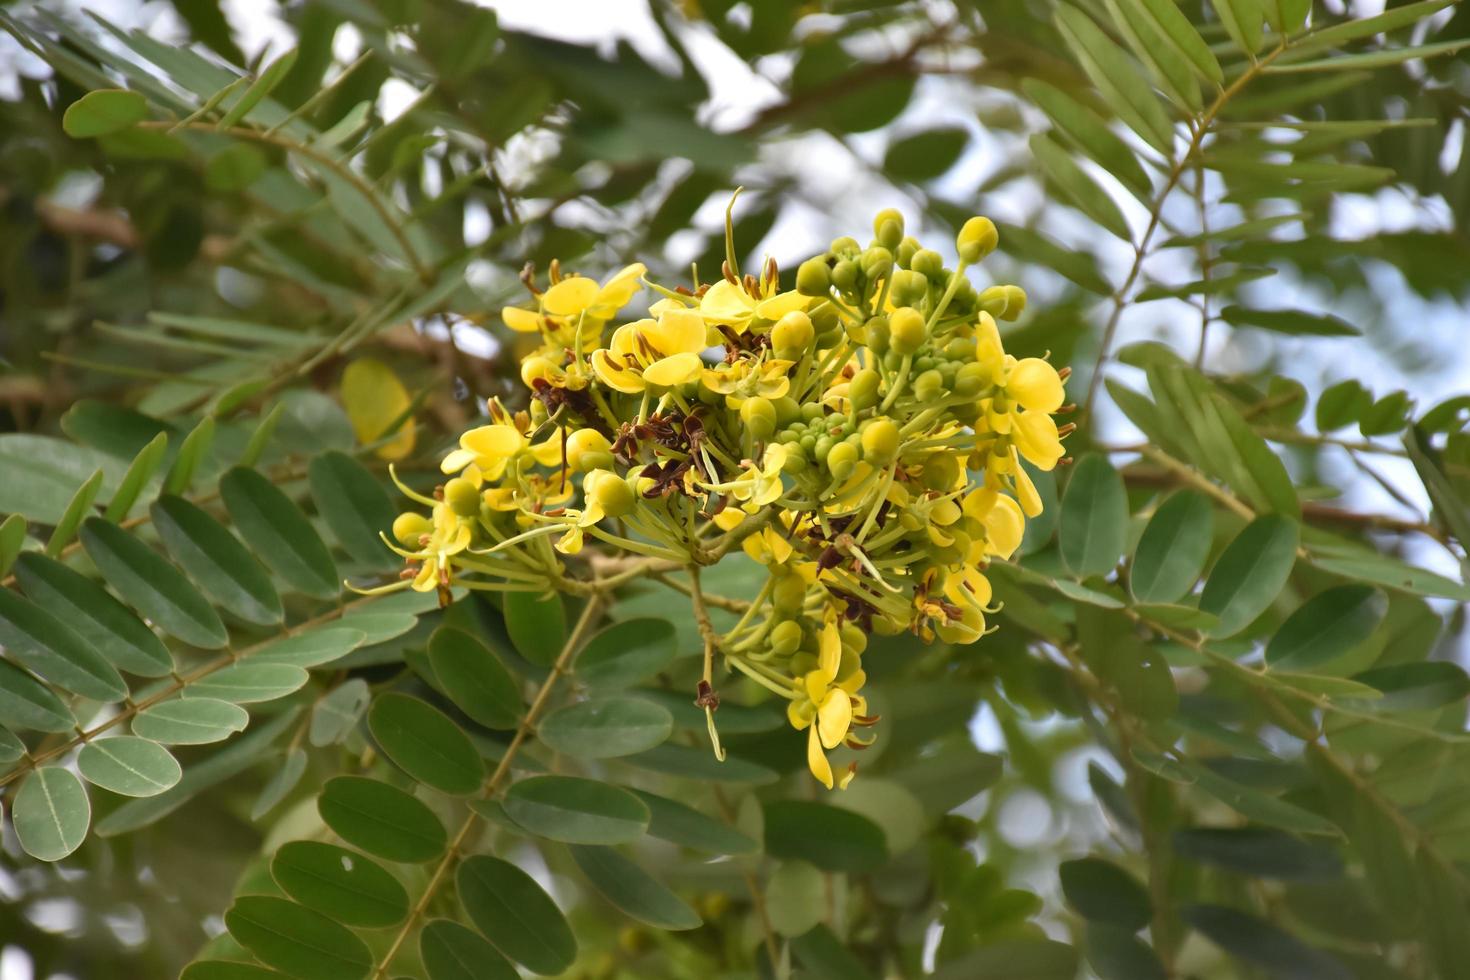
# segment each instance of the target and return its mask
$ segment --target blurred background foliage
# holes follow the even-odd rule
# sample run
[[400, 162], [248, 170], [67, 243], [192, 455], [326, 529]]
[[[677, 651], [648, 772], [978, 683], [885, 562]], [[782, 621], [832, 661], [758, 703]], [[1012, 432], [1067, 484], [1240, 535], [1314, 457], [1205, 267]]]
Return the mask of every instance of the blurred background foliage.
[[[840, 830], [790, 804], [811, 794], [778, 715], [721, 713], [737, 767], [677, 752], [599, 775], [672, 796], [731, 825], [712, 851], [762, 850], [717, 861], [693, 847], [638, 845], [637, 855], [704, 920], [693, 932], [663, 933], [613, 909], [561, 850], [497, 825], [495, 849], [535, 873], [568, 913], [583, 952], [567, 976], [1054, 977], [1463, 977], [1469, 938], [1464, 555], [1470, 520], [1466, 318], [1470, 289], [1469, 6], [1294, 0], [987, 0], [983, 3], [775, 0], [472, 5], [452, 0], [307, 0], [276, 5], [182, 0], [81, 9], [19, 1], [0, 16], [0, 515], [0, 557], [38, 549], [94, 570], [70, 539], [80, 518], [101, 511], [151, 444], [161, 483], [245, 530], [220, 476], [242, 461], [268, 474], [333, 547], [327, 566], [349, 576], [383, 569], [351, 520], [381, 513], [384, 492], [341, 517], [330, 473], [425, 471], [492, 394], [513, 398], [518, 344], [496, 312], [524, 297], [520, 270], [557, 261], [598, 277], [637, 259], [665, 283], [719, 268], [727, 197], [744, 185], [734, 229], [748, 267], [768, 251], [787, 270], [890, 205], [942, 239], [974, 212], [995, 217], [1002, 235], [988, 272], [1031, 296], [1006, 348], [1071, 365], [1078, 412], [1059, 507], [1030, 530], [1023, 560], [994, 572], [1002, 630], [963, 652], [886, 639], [866, 658], [885, 732], [850, 791], [825, 800], [862, 818]], [[257, 707], [247, 735], [178, 753], [189, 776], [149, 811], [94, 790], [93, 836], [56, 866], [26, 856], [8, 819], [0, 861], [0, 977], [170, 977], [199, 954], [241, 958], [220, 918], [235, 894], [279, 893], [263, 863], [284, 840], [320, 834], [314, 796], [332, 774], [385, 769], [359, 724], [367, 687], [418, 686], [431, 633], [455, 625], [483, 636], [522, 678], [540, 679], [491, 602], [387, 611], [307, 687]], [[694, 746], [702, 725], [683, 695], [698, 642], [674, 615], [677, 661], [644, 686], [671, 708], [678, 742]], [[4, 805], [53, 740], [0, 713]], [[389, 367], [403, 387], [391, 405], [364, 406], [343, 373]], [[617, 606], [616, 617], [666, 616], [672, 592], [644, 584]], [[131, 98], [64, 116], [89, 90], [138, 92], [143, 126], [117, 125]], [[357, 712], [334, 738], [315, 737], [317, 707], [335, 694]], [[136, 496], [105, 516], [153, 540]], [[320, 595], [287, 601], [288, 623], [323, 615]], [[504, 751], [505, 733], [470, 727], [487, 759]], [[232, 638], [265, 643], [261, 627], [226, 616]], [[413, 944], [388, 975], [420, 975]], [[715, 586], [741, 595], [738, 563]], [[526, 771], [559, 765], [538, 745]], [[1108, 542], [1101, 565], [1075, 542]]]

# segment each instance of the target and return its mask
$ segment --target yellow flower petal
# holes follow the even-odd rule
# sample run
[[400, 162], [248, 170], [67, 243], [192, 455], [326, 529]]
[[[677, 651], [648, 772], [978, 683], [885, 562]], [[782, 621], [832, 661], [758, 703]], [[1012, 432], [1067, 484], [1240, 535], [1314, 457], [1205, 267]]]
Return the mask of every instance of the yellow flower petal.
[[627, 367], [605, 350], [597, 350], [590, 356], [594, 373], [604, 384], [620, 392], [634, 394], [642, 392], [646, 385], [641, 375], [636, 371]]
[[506, 326], [512, 330], [525, 333], [539, 332], [544, 319], [534, 311], [514, 307], [505, 307], [501, 312], [501, 317]]
[[1044, 471], [1052, 470], [1064, 453], [1055, 422], [1051, 416], [1041, 412], [1027, 411], [1016, 416], [1014, 438], [1016, 447], [1022, 456]]
[[[1043, 503], [1028, 473], [1016, 458], [1014, 467], [1016, 491], [1018, 499], [1025, 517], [1034, 518], [1043, 512]], [[1013, 449], [1013, 455], [1017, 452]]]
[[833, 688], [818, 709], [817, 726], [821, 743], [825, 748], [832, 749], [842, 743], [849, 729], [853, 715], [852, 703], [846, 691]]
[[758, 317], [774, 321], [778, 320], [787, 313], [797, 310], [805, 310], [810, 304], [813, 298], [801, 294], [794, 290], [776, 295], [761, 301], [755, 305], [755, 312]]
[[546, 313], [560, 317], [572, 317], [580, 314], [596, 300], [599, 290], [598, 284], [590, 278], [579, 276], [574, 276], [563, 280], [549, 288], [541, 297], [542, 306]]
[[819, 633], [819, 670], [829, 684], [835, 679], [840, 665], [842, 652], [839, 627], [834, 623], [827, 623]]
[[697, 353], [685, 352], [661, 359], [643, 370], [643, 378], [646, 383], [661, 386], [670, 386], [685, 383], [698, 377], [703, 367], [703, 363]]
[[1032, 357], [1019, 360], [1012, 369], [1006, 384], [1007, 395], [1028, 410], [1049, 413], [1055, 412], [1063, 403], [1065, 396], [1063, 385], [1058, 372], [1047, 361]]
[[698, 353], [707, 347], [707, 330], [704, 319], [697, 313], [691, 310], [678, 309], [665, 312], [650, 326], [643, 327], [640, 332], [647, 342], [664, 357], [682, 353]]
[[812, 775], [828, 789], [832, 789], [834, 784], [833, 775], [830, 764], [823, 753], [816, 726], [812, 725], [808, 740], [808, 764]]
[[1020, 506], [1012, 497], [1002, 495], [997, 498], [996, 504], [984, 519], [988, 541], [988, 551], [1002, 558], [1009, 558], [1020, 545], [1025, 530], [1025, 519]]
[[711, 321], [736, 325], [742, 329], [754, 313], [756, 304], [753, 298], [742, 288], [726, 280], [722, 279], [712, 285], [701, 300], [699, 311], [704, 318]]
[[727, 507], [712, 518], [717, 527], [727, 532], [732, 530], [743, 522], [745, 515], [739, 508]]

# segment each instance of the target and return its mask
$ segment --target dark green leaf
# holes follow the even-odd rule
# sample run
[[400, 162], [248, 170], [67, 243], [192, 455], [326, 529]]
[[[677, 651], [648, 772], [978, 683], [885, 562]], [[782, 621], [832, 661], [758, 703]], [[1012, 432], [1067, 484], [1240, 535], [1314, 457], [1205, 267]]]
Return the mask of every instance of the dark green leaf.
[[92, 512], [92, 506], [100, 489], [105, 474], [99, 469], [79, 487], [71, 498], [61, 518], [55, 527], [45, 546], [45, 554], [51, 557], [58, 557], [65, 546], [71, 542], [82, 520]]
[[764, 804], [765, 848], [772, 857], [807, 861], [825, 870], [858, 873], [872, 871], [884, 864], [888, 857], [885, 837], [881, 829], [869, 819], [853, 812], [824, 804], [792, 800], [780, 800]]
[[1110, 294], [1112, 287], [1099, 270], [1095, 258], [1087, 252], [1066, 248], [1044, 235], [1032, 229], [997, 221], [1002, 250], [1019, 258], [1049, 268], [1087, 290], [1102, 295]]
[[355, 980], [367, 976], [373, 965], [373, 957], [367, 946], [348, 929], [321, 913], [285, 899], [268, 896], [241, 896], [225, 914], [225, 923], [232, 936], [263, 962], [302, 980]]
[[946, 963], [932, 974], [931, 980], [1062, 980], [1075, 980], [1079, 964], [1079, 956], [1074, 948], [1063, 943], [1042, 939], [1014, 939], [991, 943]]
[[1168, 980], [1168, 974], [1153, 950], [1128, 929], [1099, 923], [1089, 923], [1087, 930], [1088, 961], [1101, 980]]
[[1124, 549], [1128, 514], [1127, 501], [1121, 478], [1103, 455], [1089, 454], [1078, 461], [1064, 492], [1059, 523], [1059, 548], [1068, 568], [1079, 578], [1105, 574], [1113, 569]]
[[328, 781], [320, 794], [317, 807], [325, 823], [343, 840], [373, 855], [397, 862], [424, 862], [439, 857], [447, 845], [447, 834], [439, 820], [427, 806], [406, 792], [374, 779], [351, 776], [339, 776]]
[[[1024, 93], [1046, 113], [1056, 127], [1087, 156], [1116, 178], [1136, 194], [1146, 196], [1151, 192], [1151, 183], [1134, 154], [1098, 114], [1059, 89], [1039, 79], [1029, 78], [1021, 82]], [[1106, 286], [1093, 291], [1107, 292]], [[1009, 236], [1002, 234], [1003, 241]]]
[[420, 954], [429, 980], [519, 980], [519, 975], [513, 966], [489, 943], [467, 927], [446, 919], [435, 919], [425, 925], [419, 937]]
[[1308, 671], [1334, 660], [1363, 643], [1375, 630], [1387, 611], [1388, 600], [1378, 589], [1365, 585], [1346, 585], [1325, 590], [1303, 604], [1285, 621], [1268, 643], [1265, 654], [1267, 662], [1272, 668], [1293, 671]]
[[378, 535], [390, 531], [396, 512], [391, 499], [384, 488], [367, 468], [347, 454], [333, 450], [314, 457], [309, 467], [309, 481], [316, 508], [339, 543], [356, 560], [377, 568], [391, 568], [399, 562]]
[[465, 860], [459, 867], [456, 878], [460, 900], [475, 928], [507, 956], [534, 972], [545, 975], [560, 974], [571, 966], [577, 955], [577, 943], [562, 913], [550, 897], [528, 874], [509, 862], [487, 855], [475, 855]]
[[153, 677], [164, 676], [173, 669], [173, 660], [167, 649], [155, 633], [101, 586], [59, 562], [31, 551], [21, 556], [16, 565], [16, 575], [27, 594], [37, 604], [65, 622], [89, 645], [119, 669], [142, 676]]
[[552, 665], [566, 642], [567, 630], [563, 603], [560, 594], [543, 596], [522, 592], [507, 592], [504, 598], [504, 614], [507, 631], [516, 650], [529, 661], [545, 666]]
[[1319, 398], [1315, 416], [1318, 429], [1325, 433], [1355, 423], [1372, 403], [1371, 394], [1355, 379], [1348, 379], [1333, 385], [1324, 390]]
[[570, 849], [573, 859], [597, 891], [610, 903], [634, 919], [661, 930], [674, 931], [698, 928], [703, 923], [696, 912], [666, 887], [633, 862], [610, 847], [574, 845]]
[[943, 127], [922, 132], [895, 141], [889, 145], [884, 158], [884, 169], [899, 179], [915, 181], [926, 181], [943, 175], [958, 161], [969, 141], [969, 133], [961, 127]]
[[1033, 134], [1030, 140], [1030, 147], [1033, 157], [1051, 183], [1066, 196], [1069, 202], [1102, 227], [1124, 241], [1131, 241], [1131, 234], [1126, 219], [1107, 191], [1078, 165], [1067, 152], [1045, 134]]
[[612, 758], [644, 751], [664, 742], [673, 731], [673, 721], [669, 712], [660, 705], [635, 697], [611, 697], [575, 703], [552, 712], [539, 724], [538, 737], [553, 750], [585, 758]]
[[103, 491], [116, 486], [121, 478], [119, 461], [105, 453], [56, 438], [25, 433], [0, 433], [0, 471], [5, 472], [5, 479], [0, 481], [0, 512], [7, 512], [49, 525], [57, 524], [78, 487], [100, 468], [104, 471]]
[[91, 807], [85, 790], [80, 780], [68, 770], [55, 766], [39, 768], [25, 779], [14, 799], [12, 817], [16, 835], [23, 850], [36, 859], [49, 862], [59, 861], [75, 851], [85, 839], [91, 820]]
[[1173, 843], [1175, 853], [1195, 861], [1211, 864], [1254, 877], [1289, 879], [1337, 878], [1343, 874], [1343, 863], [1336, 850], [1322, 843], [1304, 840], [1282, 831], [1253, 827], [1238, 828], [1191, 828], [1174, 832]]
[[36, 680], [33, 676], [6, 660], [0, 660], [0, 718], [4, 718], [7, 724], [21, 729], [53, 733], [70, 731], [76, 723], [75, 718], [63, 702], [48, 688]]
[[126, 129], [145, 119], [148, 114], [148, 102], [140, 93], [124, 90], [114, 89], [89, 92], [66, 109], [62, 123], [64, 131], [73, 138], [78, 139], [98, 137]]
[[837, 937], [827, 925], [821, 923], [791, 940], [791, 949], [802, 968], [802, 975], [813, 980], [872, 980], [869, 972], [842, 940]]
[[216, 426], [213, 416], [207, 414], [185, 437], [180, 446], [179, 451], [164, 481], [163, 491], [168, 494], [178, 494], [186, 491], [193, 482], [195, 476], [208, 457], [213, 444]]
[[271, 873], [277, 884], [293, 899], [346, 925], [371, 928], [395, 925], [408, 916], [409, 896], [398, 880], [371, 859], [335, 845], [299, 839], [282, 845], [271, 861]]
[[1146, 889], [1129, 872], [1102, 858], [1089, 857], [1063, 862], [1059, 867], [1060, 880], [1068, 904], [1089, 921], [1111, 924], [1135, 931], [1147, 925], [1152, 916], [1152, 906]]
[[1232, 305], [1224, 308], [1220, 313], [1220, 318], [1233, 326], [1250, 326], [1290, 335], [1331, 336], [1360, 336], [1360, 330], [1330, 314], [1314, 314], [1296, 310], [1270, 310], [1252, 309]]
[[634, 790], [634, 794], [649, 808], [650, 817], [646, 834], [686, 847], [711, 853], [736, 855], [756, 852], [759, 848], [755, 841], [726, 824], [680, 802], [650, 793]]
[[335, 598], [341, 587], [336, 568], [326, 547], [308, 519], [285, 494], [256, 471], [238, 467], [226, 473], [220, 482], [221, 495], [237, 530], [271, 569], [295, 589], [320, 598]]
[[1207, 558], [1213, 537], [1213, 509], [1203, 495], [1185, 489], [1174, 494], [1158, 507], [1139, 540], [1129, 575], [1129, 583], [1133, 595], [1143, 603], [1173, 603], [1189, 593], [1197, 580]]
[[127, 696], [128, 688], [115, 668], [60, 619], [11, 590], [0, 588], [0, 644], [9, 656], [44, 679], [78, 695], [104, 702], [120, 701]]
[[1436, 709], [1465, 699], [1470, 693], [1470, 677], [1459, 665], [1446, 661], [1431, 661], [1399, 664], [1377, 668], [1355, 675], [1352, 679], [1382, 693], [1382, 697], [1363, 702], [1364, 709], [1387, 713]]
[[164, 495], [150, 509], [154, 524], [173, 558], [203, 590], [227, 610], [249, 622], [265, 625], [281, 622], [283, 616], [282, 605], [266, 571], [230, 531], [203, 510], [180, 497]]
[[766, 784], [777, 780], [778, 774], [768, 767], [743, 759], [731, 754], [722, 762], [715, 759], [707, 747], [699, 748], [666, 743], [647, 751], [624, 757], [623, 761], [636, 767], [678, 777], [714, 782]]
[[116, 522], [125, 518], [155, 475], [166, 454], [168, 442], [168, 434], [160, 431], [135, 456], [110, 500], [103, 515], [105, 519]]
[[91, 741], [82, 747], [77, 760], [78, 770], [90, 782], [118, 794], [135, 797], [151, 797], [172, 788], [181, 779], [182, 769], [172, 755], [158, 743], [134, 736], [115, 736]]
[[134, 735], [166, 744], [204, 744], [220, 741], [246, 728], [249, 720], [248, 712], [233, 703], [205, 698], [191, 698], [163, 702], [147, 709], [135, 716], [131, 724]]
[[255, 146], [244, 142], [233, 144], [214, 154], [207, 161], [204, 168], [204, 182], [209, 190], [223, 194], [243, 190], [251, 185], [263, 175], [269, 164], [265, 154]]
[[213, 608], [180, 571], [151, 549], [119, 527], [100, 518], [91, 518], [84, 524], [81, 534], [84, 548], [105, 579], [128, 603], [163, 630], [191, 645], [211, 649], [224, 647], [230, 636]]
[[1189, 925], [1232, 954], [1268, 970], [1272, 976], [1288, 980], [1353, 980], [1354, 974], [1333, 957], [1309, 946], [1289, 934], [1258, 918], [1228, 907], [1209, 905], [1194, 905], [1184, 909], [1180, 915]]
[[1221, 625], [1211, 634], [1217, 637], [1233, 636], [1248, 626], [1274, 602], [1289, 577], [1295, 562], [1299, 531], [1296, 521], [1279, 515], [1265, 515], [1246, 526], [1228, 545], [1211, 571], [1201, 596], [1200, 608], [1219, 617]]
[[280, 980], [284, 975], [272, 970], [250, 964], [217, 960], [206, 960], [195, 962], [186, 967], [178, 980]]
[[648, 618], [636, 618], [615, 623], [593, 636], [578, 657], [576, 668], [578, 679], [595, 690], [614, 690], [628, 687], [662, 670], [675, 656], [675, 631], [667, 620]]
[[647, 806], [629, 791], [597, 780], [566, 776], [547, 775], [527, 778], [515, 783], [505, 795], [503, 805], [506, 814], [528, 832], [554, 840], [582, 844], [613, 844], [629, 842], [643, 835], [651, 818]]
[[376, 698], [368, 714], [369, 728], [387, 756], [412, 777], [427, 785], [451, 794], [467, 795], [478, 790], [484, 777], [483, 764], [472, 743], [462, 729], [441, 711], [421, 699], [397, 692], [386, 692]]
[[466, 632], [450, 627], [440, 627], [429, 637], [428, 654], [439, 687], [470, 718], [490, 728], [509, 729], [517, 726], [523, 708], [518, 684], [494, 653], [477, 638]]
[[1061, 5], [1056, 14], [1056, 24], [1064, 40], [1094, 84], [1100, 89], [1107, 103], [1125, 123], [1162, 154], [1173, 156], [1173, 129], [1162, 105], [1132, 62], [1097, 26], [1087, 14], [1071, 6]]

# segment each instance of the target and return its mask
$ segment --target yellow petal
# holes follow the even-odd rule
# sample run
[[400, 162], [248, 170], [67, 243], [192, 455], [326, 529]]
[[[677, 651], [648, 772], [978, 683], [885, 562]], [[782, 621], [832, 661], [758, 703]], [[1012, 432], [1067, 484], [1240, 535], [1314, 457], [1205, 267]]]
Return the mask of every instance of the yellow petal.
[[1016, 425], [1013, 437], [1017, 448], [1021, 455], [1044, 471], [1051, 471], [1064, 453], [1055, 423], [1050, 415], [1040, 412], [1027, 411], [1016, 416]]
[[682, 353], [698, 353], [707, 347], [705, 321], [699, 314], [691, 310], [680, 309], [667, 311], [650, 327], [646, 327], [641, 331], [645, 339], [664, 357]]
[[821, 742], [824, 747], [830, 749], [837, 747], [844, 739], [850, 726], [853, 715], [852, 704], [846, 691], [834, 688], [818, 708], [817, 725]]
[[997, 498], [996, 505], [984, 519], [988, 541], [988, 550], [1002, 558], [1009, 558], [1020, 545], [1025, 530], [1025, 519], [1020, 506], [1012, 497], [1002, 495]]
[[633, 263], [625, 267], [612, 277], [598, 292], [591, 306], [590, 313], [600, 319], [606, 320], [615, 315], [632, 297], [641, 287], [639, 280], [647, 271], [643, 263]]
[[787, 313], [797, 310], [804, 310], [811, 304], [813, 297], [804, 296], [795, 290], [791, 290], [771, 297], [760, 302], [755, 305], [755, 312], [760, 318], [774, 321], [778, 320]]
[[563, 280], [550, 288], [541, 296], [542, 308], [550, 315], [561, 317], [572, 317], [581, 313], [594, 302], [599, 291], [599, 285], [589, 277], [575, 276]]
[[703, 367], [703, 363], [697, 353], [685, 352], [661, 359], [643, 370], [643, 380], [649, 384], [664, 386], [670, 386], [685, 383], [698, 377]]
[[607, 350], [597, 350], [592, 355], [591, 360], [594, 373], [606, 385], [620, 392], [634, 394], [642, 392], [646, 386], [641, 376], [638, 372], [628, 368], [611, 356]]
[[457, 473], [473, 463], [476, 457], [474, 452], [462, 449], [458, 449], [448, 453], [441, 464], [441, 471], [447, 474]]
[[375, 449], [375, 455], [384, 460], [401, 460], [413, 450], [416, 438], [411, 418], [403, 419], [411, 404], [411, 397], [390, 367], [374, 359], [360, 358], [349, 364], [343, 374], [341, 384], [341, 400], [359, 442], [365, 444], [377, 442], [385, 435], [392, 424], [401, 420], [401, 425], [389, 439]]
[[787, 714], [789, 723], [798, 731], [802, 730], [811, 725], [815, 717], [815, 707], [808, 699], [790, 700], [787, 705]]
[[1006, 384], [1007, 395], [1027, 409], [1047, 413], [1055, 412], [1063, 403], [1065, 396], [1063, 385], [1058, 372], [1047, 361], [1032, 357], [1020, 360], [1012, 369]]
[[712, 518], [717, 527], [727, 532], [732, 530], [744, 521], [745, 514], [737, 508], [731, 508], [727, 507]]
[[537, 332], [541, 329], [542, 318], [537, 312], [515, 307], [505, 307], [501, 312], [502, 319], [507, 327], [518, 332], [528, 333]]
[[840, 665], [842, 652], [839, 627], [834, 623], [827, 623], [822, 629], [819, 635], [819, 670], [829, 684], [835, 678]]
[[530, 448], [532, 455], [540, 465], [551, 467], [559, 467], [563, 461], [563, 440], [560, 432], [556, 432], [548, 439], [538, 444], [533, 444]]
[[822, 750], [817, 731], [817, 725], [811, 728], [808, 740], [808, 765], [813, 776], [829, 790], [833, 788], [834, 782], [831, 767]]
[[722, 279], [712, 285], [701, 300], [699, 311], [704, 318], [716, 322], [739, 325], [742, 329], [754, 312], [756, 303], [743, 288], [731, 283], [727, 280]]
[[1026, 517], [1034, 518], [1043, 512], [1043, 504], [1034, 484], [1025, 468], [1016, 459], [1014, 468], [1016, 489], [1018, 500]]

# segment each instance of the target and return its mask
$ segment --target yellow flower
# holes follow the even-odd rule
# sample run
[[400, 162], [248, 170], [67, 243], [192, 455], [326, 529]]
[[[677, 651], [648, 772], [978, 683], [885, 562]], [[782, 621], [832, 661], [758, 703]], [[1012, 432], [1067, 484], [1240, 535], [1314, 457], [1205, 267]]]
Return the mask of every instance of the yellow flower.
[[713, 392], [724, 395], [727, 406], [737, 411], [748, 398], [757, 397], [773, 400], [785, 397], [791, 388], [788, 373], [794, 362], [787, 360], [775, 359], [760, 361], [742, 359], [732, 363], [704, 369], [701, 376], [703, 386]]
[[484, 478], [491, 481], [498, 480], [504, 472], [509, 461], [526, 446], [526, 439], [514, 425], [498, 423], [478, 427], [465, 432], [460, 438], [460, 448], [449, 453], [441, 463], [441, 471], [447, 474], [460, 472], [470, 465], [476, 466]]
[[632, 297], [641, 287], [639, 280], [647, 271], [643, 263], [633, 263], [623, 268], [600, 287], [594, 280], [581, 276], [572, 276], [564, 279], [549, 288], [541, 297], [541, 307], [546, 315], [573, 321], [583, 315], [600, 323], [612, 318]]
[[1064, 454], [1057, 425], [1051, 415], [1039, 411], [1029, 410], [1014, 415], [1015, 423], [1012, 437], [1016, 448], [1022, 456], [1044, 471], [1051, 471]]
[[1044, 359], [1031, 357], [1019, 360], [1010, 369], [1004, 386], [1007, 397], [1027, 410], [1049, 414], [1058, 411], [1065, 399], [1063, 383], [1057, 370]]
[[985, 531], [985, 541], [975, 543], [983, 555], [993, 555], [1007, 560], [1020, 545], [1025, 529], [1025, 517], [1021, 506], [1015, 499], [1000, 493], [991, 486], [972, 491], [965, 497], [962, 507], [966, 516], [980, 522]]
[[793, 290], [781, 293], [776, 282], [766, 282], [756, 286], [761, 296], [753, 296], [742, 286], [723, 278], [711, 286], [700, 300], [699, 313], [709, 322], [730, 327], [737, 334], [744, 334], [755, 320], [775, 322], [792, 310], [805, 310], [813, 300]]
[[[847, 740], [855, 717], [866, 712], [866, 700], [857, 694], [866, 678], [860, 668], [839, 682], [838, 677], [842, 654], [839, 630], [835, 622], [828, 621], [819, 634], [819, 664], [801, 679], [801, 694], [788, 705], [788, 719], [795, 730], [809, 730], [807, 758], [810, 772], [829, 790], [835, 787], [833, 773], [824, 751], [836, 748]], [[835, 785], [845, 789], [855, 774], [855, 769], [850, 769]]]
[[452, 557], [466, 549], [471, 542], [472, 532], [470, 521], [454, 513], [446, 503], [440, 502], [433, 507], [432, 530], [417, 552], [394, 549], [408, 559], [420, 561], [420, 567], [412, 582], [414, 591], [427, 592], [450, 587], [452, 580]]
[[751, 559], [763, 565], [782, 565], [789, 561], [794, 551], [793, 546], [785, 536], [770, 526], [765, 526], [760, 532], [747, 536], [742, 543], [742, 548]]
[[708, 347], [704, 320], [692, 310], [670, 307], [662, 310], [657, 319], [644, 319], [627, 324], [614, 331], [608, 348], [595, 351], [592, 356], [593, 369], [599, 380], [615, 390], [626, 393], [641, 393], [650, 385], [665, 387], [685, 383], [698, 377], [704, 366], [699, 353]]
[[744, 510], [748, 513], [754, 514], [762, 507], [780, 498], [783, 492], [782, 473], [787, 451], [783, 445], [772, 443], [766, 447], [760, 467], [748, 460], [742, 473], [733, 480], [725, 483], [703, 483], [699, 484], [707, 489], [730, 494], [734, 499], [740, 501]]

